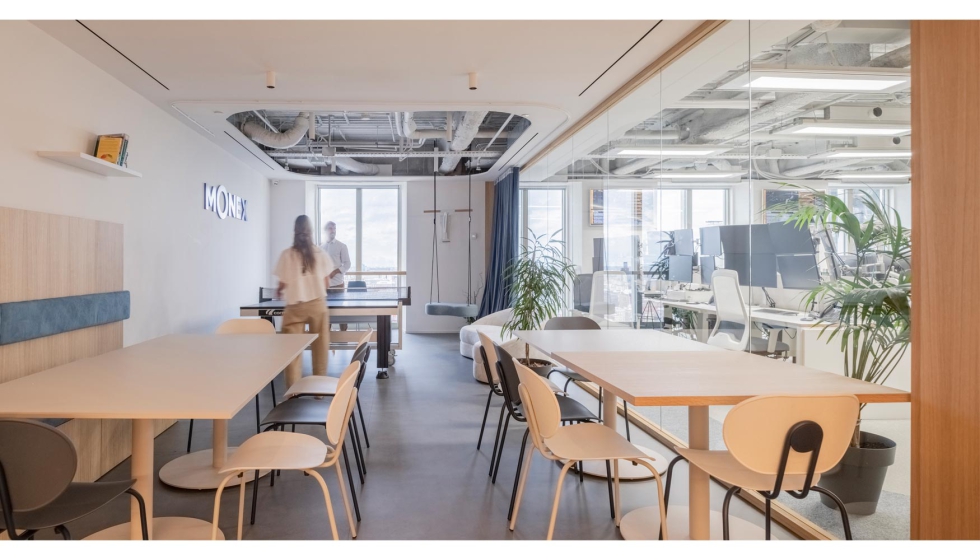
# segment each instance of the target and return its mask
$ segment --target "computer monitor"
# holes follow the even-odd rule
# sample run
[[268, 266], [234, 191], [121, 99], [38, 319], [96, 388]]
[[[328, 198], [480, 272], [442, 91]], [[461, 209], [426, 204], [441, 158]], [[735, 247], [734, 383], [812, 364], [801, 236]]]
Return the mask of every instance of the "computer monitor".
[[773, 248], [773, 252], [778, 255], [789, 255], [814, 254], [814, 246], [809, 227], [798, 228], [794, 223], [771, 223], [767, 224], [769, 235]]
[[687, 283], [693, 282], [693, 269], [691, 256], [687, 255], [670, 255], [668, 258], [668, 280], [673, 281]]
[[719, 230], [722, 248], [722, 254], [737, 254], [774, 253], [769, 231], [767, 224], [755, 224], [751, 225], [740, 225], [718, 226]]
[[718, 256], [722, 255], [722, 246], [720, 228], [719, 226], [708, 227], [700, 228], [700, 251], [702, 255], [707, 255]]
[[674, 242], [674, 255], [694, 256], [693, 229], [680, 229], [672, 231]]
[[765, 287], [777, 288], [776, 276], [777, 268], [776, 254], [768, 253], [730, 253], [726, 252], [724, 256], [724, 269], [737, 271], [740, 285], [744, 286]]
[[781, 279], [783, 288], [809, 290], [820, 286], [820, 277], [815, 256], [811, 253], [804, 255], [776, 255], [778, 269]]
[[700, 256], [700, 268], [701, 284], [710, 285], [712, 276], [715, 269], [715, 257], [711, 256]]

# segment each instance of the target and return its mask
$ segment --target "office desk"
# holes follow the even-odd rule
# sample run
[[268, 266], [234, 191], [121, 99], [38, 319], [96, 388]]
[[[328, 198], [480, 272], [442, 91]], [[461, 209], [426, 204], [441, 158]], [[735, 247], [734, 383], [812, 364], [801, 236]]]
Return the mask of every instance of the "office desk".
[[[0, 385], [0, 417], [29, 418], [99, 418], [132, 420], [132, 444], [131, 475], [136, 481], [135, 488], [145, 499], [150, 537], [160, 539], [211, 539], [211, 521], [182, 517], [153, 518], [154, 447], [153, 426], [155, 420], [214, 419], [214, 470], [223, 468], [227, 450], [227, 422], [240, 410], [316, 338], [317, 334], [263, 335], [169, 335], [43, 371]], [[141, 539], [138, 507], [133, 500], [130, 522], [101, 531], [88, 538], [96, 539]]]
[[[615, 352], [595, 351], [583, 347], [580, 351], [555, 353], [553, 357], [559, 362], [575, 370], [613, 394], [636, 406], [686, 406], [689, 410], [689, 448], [709, 449], [709, 427], [708, 406], [713, 405], [733, 405], [755, 396], [778, 394], [806, 395], [827, 394], [854, 394], [862, 403], [881, 402], [910, 402], [910, 393], [743, 352]], [[670, 538], [706, 539], [712, 536], [720, 536], [721, 522], [719, 513], [710, 511], [710, 477], [692, 465], [690, 472], [688, 509], [672, 506], [669, 530]], [[626, 539], [656, 538], [659, 525], [659, 507], [638, 508], [623, 517], [620, 529]], [[733, 518], [733, 532], [740, 527], [759, 530], [744, 521], [740, 524]], [[685, 527], [683, 513], [689, 518]]]

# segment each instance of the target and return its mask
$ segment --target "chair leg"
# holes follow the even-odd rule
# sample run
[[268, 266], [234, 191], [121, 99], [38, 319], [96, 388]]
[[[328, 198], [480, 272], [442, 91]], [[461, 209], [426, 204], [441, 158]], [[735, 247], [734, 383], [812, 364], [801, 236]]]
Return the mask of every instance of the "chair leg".
[[510, 520], [513, 514], [516, 495], [519, 482], [522, 465], [527, 441], [529, 433], [529, 429], [526, 429], [523, 437], [519, 457], [517, 464], [517, 471], [515, 475], [514, 483], [507, 519]]
[[611, 518], [615, 519], [615, 509], [614, 494], [611, 470], [611, 463], [608, 459], [607, 461], [605, 461], [607, 476], [607, 482], [609, 498], [610, 512]]
[[256, 434], [261, 433], [261, 428], [260, 424], [261, 420], [260, 411], [259, 396], [258, 393], [255, 397], [255, 406], [256, 428]]
[[824, 488], [817, 486], [812, 486], [811, 489], [829, 497], [836, 503], [841, 514], [844, 531], [846, 540], [852, 540], [851, 527], [850, 529], [849, 518], [845, 506], [841, 499], [832, 492]]
[[492, 388], [489, 392], [486, 404], [480, 432], [478, 440], [477, 449], [478, 450], [481, 448], [482, 440], [485, 428], [491, 401], [494, 394]]
[[367, 430], [366, 423], [364, 419], [362, 408], [359, 399], [359, 395], [356, 398], [356, 404], [358, 415], [360, 418], [360, 426], [363, 431], [363, 435], [365, 442], [365, 446], [370, 449], [370, 445]]
[[598, 404], [598, 411], [597, 415], [600, 419], [600, 421], [602, 417], [603, 395], [603, 389], [600, 385], [599, 389]]
[[723, 531], [723, 540], [730, 540], [729, 521], [729, 509], [732, 496], [741, 489], [736, 486], [732, 486], [727, 492], [724, 499], [722, 511]]
[[[252, 499], [251, 510], [250, 525], [254, 525], [256, 516], [257, 504], [257, 495], [259, 486], [260, 474], [260, 470], [255, 470], [253, 485]], [[271, 476], [274, 477], [274, 473], [271, 473]]]
[[514, 509], [509, 527], [510, 531], [514, 530], [516, 523], [523, 494], [529, 474], [530, 469], [535, 448], [532, 446], [531, 451], [527, 454], [525, 463], [520, 475], [520, 483], [517, 491]]
[[337, 530], [335, 518], [331, 502], [329, 491], [323, 479], [318, 472], [312, 469], [304, 470], [317, 480], [321, 487], [324, 497], [330, 525], [332, 536], [334, 540], [339, 540], [339, 536]]
[[192, 440], [194, 425], [194, 421], [195, 420], [191, 419], [189, 424], [189, 428], [186, 452], [190, 454], [191, 448]]
[[626, 435], [627, 440], [631, 442], [630, 429], [630, 423], [628, 413], [628, 405], [624, 399], [624, 416]]
[[355, 490], [349, 462], [346, 450], [346, 441], [342, 449], [343, 458], [345, 463], [348, 480], [350, 486], [355, 513], [357, 521], [360, 522], [361, 518]]
[[237, 540], [242, 540], [244, 511], [245, 491], [246, 485], [244, 479], [244, 471], [238, 475], [242, 479], [239, 485], [238, 523], [237, 526]]
[[[338, 461], [334, 460], [337, 475], [339, 487], [347, 518], [349, 522], [352, 538], [357, 538], [356, 529], [354, 519], [351, 510], [350, 505], [347, 500], [346, 490], [343, 479], [343, 475]], [[351, 489], [353, 492], [353, 485]]]
[[216, 490], [212, 526], [212, 540], [217, 540], [218, 523], [220, 511], [220, 499], [226, 485], [229, 480], [238, 474], [233, 472], [225, 477], [221, 482]]
[[509, 425], [510, 415], [508, 415], [505, 420], [499, 446], [496, 460], [492, 467], [492, 484], [495, 484], [501, 461], [506, 437]]
[[[669, 500], [672, 476], [673, 470], [676, 464], [682, 460], [682, 456], [678, 455], [673, 459], [669, 463], [666, 474], [666, 479], [663, 490], [664, 498], [664, 515], [666, 515], [669, 505]], [[659, 538], [664, 539], [662, 532]]]
[[660, 511], [660, 533], [658, 538], [661, 540], [667, 540], [667, 534], [668, 530], [667, 521], [667, 499], [665, 493], [665, 485], [656, 468], [651, 463], [644, 461], [639, 461], [636, 463], [641, 464], [650, 470], [657, 484], [658, 495], [657, 499]]
[[492, 475], [493, 467], [493, 463], [495, 459], [499, 443], [500, 433], [504, 422], [505, 404], [502, 404], [501, 406], [495, 438], [494, 447], [492, 452], [491, 457], [490, 469], [488, 473], [488, 477]]
[[360, 441], [358, 425], [356, 420], [352, 414], [350, 419], [351, 427], [351, 432], [353, 433], [355, 446], [360, 457], [361, 461], [361, 467], [364, 475], [366, 475], [366, 460], [363, 453], [363, 449]]
[[59, 525], [54, 529], [56, 533], [60, 534], [64, 540], [71, 540], [70, 534], [67, 528], [63, 525]]
[[270, 385], [269, 385], [271, 397], [272, 399], [273, 407], [277, 406], [277, 402], [275, 388], [274, 380], [270, 381]]
[[563, 466], [559, 476], [555, 493], [547, 537], [547, 540], [552, 540], [554, 528], [556, 521], [557, 514], [560, 501], [562, 487], [566, 475], [570, 467], [575, 461], [569, 461]]
[[141, 531], [143, 540], [149, 540], [145, 502], [141, 494], [132, 488], [126, 490], [126, 493], [130, 494], [134, 499], [136, 499], [140, 515]]
[[563, 390], [566, 394], [567, 392], [568, 387], [572, 380], [571, 378], [566, 378], [566, 380]]
[[614, 494], [615, 516], [615, 523], [618, 528], [620, 526], [621, 518], [621, 494], [620, 489], [619, 466], [619, 460], [613, 460], [613, 476]]
[[355, 460], [356, 469], [359, 474], [360, 481], [363, 486], [364, 483], [364, 474], [362, 470], [361, 459], [357, 449], [356, 443], [352, 443], [352, 447], [353, 453]]
[[765, 511], [765, 537], [766, 541], [771, 540], [771, 500], [768, 498], [766, 498]]

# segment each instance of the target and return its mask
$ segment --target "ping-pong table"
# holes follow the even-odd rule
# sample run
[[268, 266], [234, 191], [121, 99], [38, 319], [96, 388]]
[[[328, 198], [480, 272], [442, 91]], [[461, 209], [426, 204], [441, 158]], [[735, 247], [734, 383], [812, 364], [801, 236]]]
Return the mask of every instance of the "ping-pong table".
[[[411, 305], [411, 287], [385, 287], [369, 288], [357, 287], [357, 288], [328, 289], [327, 302], [331, 315], [330, 320], [331, 324], [373, 324], [375, 331], [373, 339], [376, 344], [376, 365], [379, 370], [376, 377], [383, 379], [388, 377], [387, 368], [394, 363], [394, 350], [392, 342], [392, 317], [398, 317], [399, 336], [398, 347], [401, 343], [402, 306]], [[263, 287], [260, 291], [260, 302], [253, 304], [240, 306], [240, 315], [244, 317], [257, 316], [273, 322], [275, 317], [282, 316], [285, 308], [285, 302], [281, 300], [267, 299], [263, 297], [270, 289]], [[342, 343], [357, 342], [365, 331], [351, 330], [331, 331], [331, 344], [337, 342]]]

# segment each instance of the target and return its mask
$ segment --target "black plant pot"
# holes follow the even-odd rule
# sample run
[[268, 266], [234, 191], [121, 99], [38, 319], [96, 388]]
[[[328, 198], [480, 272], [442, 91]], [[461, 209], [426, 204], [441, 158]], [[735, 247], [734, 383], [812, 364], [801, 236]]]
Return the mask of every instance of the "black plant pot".
[[545, 360], [532, 358], [529, 365], [524, 358], [519, 358], [518, 362], [528, 367], [540, 376], [547, 377], [553, 368], [554, 364]]
[[[840, 463], [820, 478], [819, 485], [831, 491], [841, 499], [849, 514], [865, 515], [875, 513], [888, 467], [895, 463], [896, 442], [882, 436], [861, 431], [860, 436], [862, 445], [869, 443], [881, 444], [882, 448], [857, 448], [849, 447]], [[835, 510], [837, 505], [828, 497], [820, 495], [821, 503]]]

